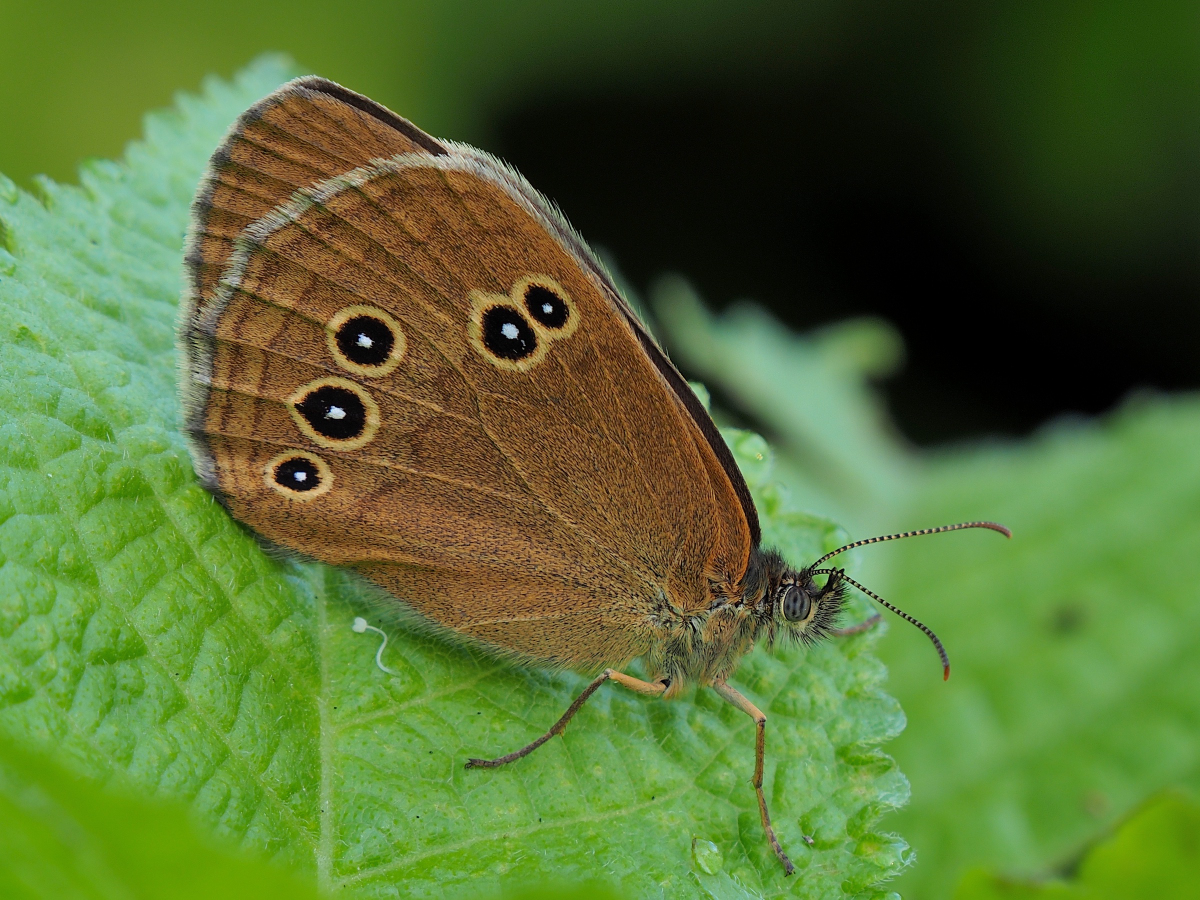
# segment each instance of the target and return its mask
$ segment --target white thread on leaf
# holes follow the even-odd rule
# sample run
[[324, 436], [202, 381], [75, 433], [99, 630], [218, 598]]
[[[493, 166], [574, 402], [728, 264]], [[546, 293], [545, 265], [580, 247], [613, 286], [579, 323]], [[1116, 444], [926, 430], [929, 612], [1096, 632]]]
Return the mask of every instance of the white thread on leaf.
[[388, 642], [387, 634], [383, 630], [371, 625], [363, 617], [357, 617], [353, 620], [352, 627], [353, 631], [360, 634], [370, 631], [374, 632], [382, 637], [382, 641], [376, 653], [375, 658], [377, 667], [384, 672], [389, 674], [398, 676], [400, 673], [384, 665], [381, 658]]

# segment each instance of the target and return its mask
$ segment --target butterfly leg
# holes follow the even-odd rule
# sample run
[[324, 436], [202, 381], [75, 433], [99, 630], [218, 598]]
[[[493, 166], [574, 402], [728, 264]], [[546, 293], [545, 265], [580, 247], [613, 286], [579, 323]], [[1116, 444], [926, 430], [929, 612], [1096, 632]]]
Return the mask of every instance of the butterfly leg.
[[728, 702], [751, 717], [756, 725], [756, 758], [753, 785], [756, 792], [762, 825], [771, 848], [784, 867], [786, 875], [794, 874], [795, 867], [781, 846], [772, 827], [762, 787], [765, 749], [765, 730], [766, 716], [744, 696], [725, 682], [717, 682], [712, 685], [715, 692]]
[[830, 630], [829, 634], [833, 637], [842, 637], [858, 634], [869, 630], [877, 624], [881, 619], [881, 614], [875, 613], [863, 621], [854, 625]]
[[647, 682], [607, 668], [603, 673], [591, 682], [555, 724], [544, 734], [526, 746], [504, 756], [489, 760], [473, 758], [467, 760], [466, 768], [496, 768], [524, 757], [535, 750], [554, 736], [562, 733], [572, 718], [589, 698], [604, 682], [611, 680], [638, 693], [660, 696], [669, 688], [669, 681]]

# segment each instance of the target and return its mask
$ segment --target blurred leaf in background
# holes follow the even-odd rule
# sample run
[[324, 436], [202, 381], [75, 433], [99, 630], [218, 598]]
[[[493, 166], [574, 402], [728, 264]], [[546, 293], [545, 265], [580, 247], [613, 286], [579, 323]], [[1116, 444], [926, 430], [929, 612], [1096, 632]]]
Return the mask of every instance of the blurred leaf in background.
[[590, 240], [610, 247], [642, 290], [664, 271], [683, 271], [718, 307], [751, 296], [799, 330], [868, 314], [888, 320], [906, 339], [908, 364], [883, 386], [897, 428], [921, 445], [978, 434], [1026, 434], [1062, 410], [1103, 413], [1133, 387], [1200, 387], [1200, 201], [1195, 188], [1200, 167], [1200, 36], [1189, 0], [1134, 5], [1111, 0], [1030, 5], [994, 0], [973, 3], [685, 0], [571, 2], [567, 0], [358, 0], [162, 5], [143, 0], [15, 2], [0, 12], [0, 167], [23, 185], [36, 171], [69, 181], [79, 157], [116, 155], [142, 114], [212, 71], [227, 75], [264, 50], [284, 50], [322, 74], [379, 99], [438, 135], [468, 140], [506, 157], [565, 208]]
[[183, 806], [105, 791], [45, 758], [20, 750], [7, 739], [0, 741], [0, 895], [9, 900], [65, 900], [69, 898], [125, 898], [179, 900], [222, 898], [226, 900], [316, 900], [318, 893], [304, 881], [276, 867], [217, 846], [192, 825]]
[[[1048, 427], [1028, 442], [970, 446], [918, 455], [893, 444], [869, 405], [849, 405], [835, 416], [824, 408], [829, 395], [853, 396], [872, 367], [841, 363], [818, 374], [822, 345], [809, 338], [784, 339], [762, 312], [709, 317], [679, 282], [670, 282], [653, 304], [679, 359], [756, 415], [802, 461], [817, 447], [838, 448], [860, 476], [855, 485], [878, 490], [867, 502], [831, 481], [822, 496], [830, 513], [856, 523], [854, 537], [978, 518], [993, 518], [1014, 528], [1011, 543], [964, 535], [916, 539], [859, 551], [874, 588], [937, 630], [954, 660], [954, 677], [943, 685], [928, 643], [913, 629], [897, 628], [880, 647], [910, 725], [891, 747], [913, 785], [913, 801], [892, 820], [918, 852], [918, 862], [898, 882], [899, 891], [924, 898], [947, 897], [966, 866], [980, 864], [1011, 875], [1037, 875], [1077, 849], [1157, 790], [1176, 784], [1200, 786], [1200, 580], [1200, 399], [1147, 397], [1131, 400], [1120, 412], [1098, 422], [1067, 420]], [[790, 373], [791, 384], [764, 386], [761, 372]], [[742, 364], [729, 363], [735, 347]]]
[[1018, 537], [1009, 546], [907, 547], [897, 553], [888, 589], [901, 604], [907, 600], [952, 643], [958, 664], [951, 684], [939, 692], [928, 676], [929, 663], [894, 641], [884, 653], [911, 720], [909, 734], [895, 745], [896, 753], [922, 791], [913, 807], [896, 820], [923, 853], [924, 865], [914, 873], [909, 890], [943, 896], [964, 861], [977, 860], [1008, 873], [1034, 873], [1066, 855], [1155, 791], [1172, 784], [1200, 785], [1200, 610], [1195, 585], [1200, 582], [1200, 399], [1138, 400], [1099, 424], [1065, 423], [1047, 429], [1027, 446], [956, 452], [931, 461], [928, 478], [908, 509], [913, 521], [955, 519], [975, 510], [1007, 522]]
[[[519, 747], [552, 723], [587, 682], [575, 674], [521, 669], [397, 627], [347, 574], [326, 567], [275, 561], [198, 486], [178, 426], [174, 332], [187, 208], [205, 160], [235, 116], [295, 70], [274, 56], [251, 67], [232, 84], [211, 80], [203, 96], [181, 96], [176, 110], [148, 117], [146, 142], [131, 145], [124, 161], [90, 163], [76, 188], [40, 179], [36, 196], [0, 181], [0, 715], [0, 732], [118, 785], [188, 802], [196, 817], [224, 838], [305, 874], [321, 887], [382, 896], [410, 893], [478, 894], [529, 881], [602, 879], [626, 896], [871, 896], [910, 860], [905, 841], [874, 826], [908, 799], [908, 782], [878, 746], [903, 729], [903, 713], [879, 687], [885, 672], [870, 652], [879, 632], [746, 658], [733, 680], [771, 716], [766, 786], [776, 826], [801, 872], [788, 880], [764, 840], [752, 789], [753, 722], [705, 689], [668, 704], [605, 688], [581, 711], [566, 734], [521, 763], [497, 772], [463, 769], [465, 758]], [[800, 512], [774, 484], [769, 447], [757, 435], [729, 431], [729, 440], [760, 506], [765, 534], [796, 560], [815, 557], [844, 536], [829, 520]], [[350, 629], [359, 614], [391, 631], [384, 673], [374, 665], [375, 641]], [[694, 870], [692, 839], [716, 846], [722, 863]]]
[[897, 334], [884, 323], [873, 320], [848, 321], [804, 337], [794, 335], [760, 307], [748, 303], [734, 307], [715, 321], [686, 279], [677, 276], [660, 279], [651, 292], [660, 328], [682, 364], [719, 388], [737, 409], [770, 426], [775, 437], [787, 447], [790, 481], [802, 505], [855, 525], [862, 519], [884, 520], [884, 509], [897, 502], [912, 482], [914, 463], [891, 429], [886, 412], [868, 381], [890, 375], [900, 363], [904, 349]]
[[459, 139], [478, 138], [490, 112], [519, 96], [547, 89], [558, 93], [582, 84], [639, 85], [649, 80], [676, 80], [717, 67], [731, 77], [755, 77], [788, 64], [800, 41], [817, 48], [840, 16], [836, 4], [757, 3], [753, 16], [734, 0], [677, 0], [648, 4], [617, 0], [581, 5], [564, 0], [514, 0], [500, 4], [465, 0], [353, 0], [335, 5], [317, 0], [249, 4], [219, 0], [201, 6], [166, 6], [146, 0], [123, 0], [101, 7], [76, 0], [51, 0], [47, 3], [8, 2], [0, 11], [0, 82], [10, 86], [0, 97], [0, 169], [21, 182], [38, 172], [69, 181], [83, 156], [115, 156], [136, 130], [143, 111], [167, 103], [175, 91], [195, 84], [212, 71], [228, 75], [265, 50], [283, 50], [323, 74], [395, 108], [433, 134]]
[[1112, 835], [1089, 849], [1070, 877], [1039, 881], [1019, 881], [976, 871], [965, 876], [954, 895], [954, 900], [1133, 900], [1137, 898], [1172, 900], [1195, 897], [1200, 883], [1200, 805], [1188, 796], [1170, 793], [1154, 798], [1139, 809]]

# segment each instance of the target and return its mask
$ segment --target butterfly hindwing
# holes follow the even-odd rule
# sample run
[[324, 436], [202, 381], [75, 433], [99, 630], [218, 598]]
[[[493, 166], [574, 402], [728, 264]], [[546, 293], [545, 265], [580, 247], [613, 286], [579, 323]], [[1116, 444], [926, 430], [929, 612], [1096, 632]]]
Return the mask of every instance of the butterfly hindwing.
[[185, 328], [190, 385], [189, 422], [202, 474], [239, 519], [273, 541], [331, 563], [351, 566], [439, 624], [497, 647], [551, 662], [588, 667], [645, 653], [655, 629], [705, 606], [712, 580], [738, 586], [755, 536], [723, 461], [664, 371], [606, 274], [562, 237], [565, 222], [514, 173], [479, 152], [447, 144], [444, 155], [417, 149], [344, 172], [306, 189], [247, 226], [232, 246], [221, 283], [192, 311]]

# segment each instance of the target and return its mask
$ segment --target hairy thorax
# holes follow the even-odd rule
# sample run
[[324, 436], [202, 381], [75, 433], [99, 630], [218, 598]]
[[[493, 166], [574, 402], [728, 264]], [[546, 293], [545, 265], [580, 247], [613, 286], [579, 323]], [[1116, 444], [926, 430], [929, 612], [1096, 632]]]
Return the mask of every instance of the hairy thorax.
[[650, 649], [644, 657], [651, 680], [669, 680], [669, 686], [665, 696], [673, 697], [691, 684], [709, 685], [726, 680], [733, 672], [742, 656], [754, 647], [755, 641], [769, 624], [763, 620], [761, 600], [764, 592], [756, 588], [748, 598], [742, 585], [731, 587], [720, 581], [710, 581], [708, 607], [693, 613], [680, 612], [668, 620], [660, 620]]
[[[735, 583], [719, 578], [708, 579], [706, 605], [695, 611], [682, 610], [664, 595], [661, 614], [654, 617], [650, 647], [644, 658], [651, 679], [670, 682], [665, 697], [675, 696], [690, 684], [710, 685], [728, 680], [742, 657], [760, 641], [771, 647], [780, 636], [808, 643], [826, 633], [841, 604], [841, 588], [827, 591], [815, 588], [808, 570], [799, 572], [789, 566], [776, 551], [754, 548], [743, 577]], [[810, 613], [801, 621], [785, 621], [778, 600], [794, 585], [801, 585], [814, 600]]]

